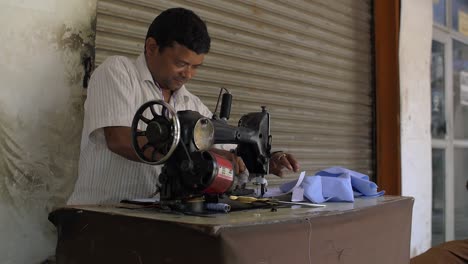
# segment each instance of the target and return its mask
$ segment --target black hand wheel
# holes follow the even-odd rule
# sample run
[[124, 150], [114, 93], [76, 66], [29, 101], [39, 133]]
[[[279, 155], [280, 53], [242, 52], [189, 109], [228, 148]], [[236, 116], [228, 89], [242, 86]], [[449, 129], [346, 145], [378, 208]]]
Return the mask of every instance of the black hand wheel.
[[[180, 140], [180, 124], [175, 109], [164, 101], [162, 100], [153, 100], [145, 103], [138, 109], [133, 119], [131, 130], [132, 132], [132, 144], [135, 151], [140, 160], [151, 165], [160, 165], [167, 161], [175, 150]], [[161, 116], [156, 113], [155, 106], [160, 106], [162, 106]], [[144, 116], [144, 114], [149, 109], [153, 118], [151, 119]], [[138, 127], [140, 122], [144, 123], [142, 127], [146, 126], [146, 130], [139, 130]], [[148, 155], [144, 155], [146, 151]]]

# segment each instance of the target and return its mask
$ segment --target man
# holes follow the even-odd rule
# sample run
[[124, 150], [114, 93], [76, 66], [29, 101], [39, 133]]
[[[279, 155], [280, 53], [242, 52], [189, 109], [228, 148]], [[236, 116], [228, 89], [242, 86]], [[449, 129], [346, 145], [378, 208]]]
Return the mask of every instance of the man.
[[[109, 58], [95, 70], [89, 84], [87, 99], [85, 103], [85, 115], [82, 137], [78, 179], [68, 204], [91, 204], [116, 203], [123, 199], [150, 197], [155, 193], [160, 167], [141, 163], [135, 153], [131, 144], [131, 125], [134, 114], [141, 105], [150, 100], [161, 99], [173, 106], [176, 111], [193, 110], [211, 118], [211, 112], [198, 98], [185, 89], [184, 84], [195, 76], [197, 68], [201, 66], [210, 47], [210, 40], [205, 23], [192, 11], [181, 8], [173, 8], [165, 11], [155, 18], [147, 33], [144, 53], [139, 56], [135, 62], [121, 56], [114, 56]], [[292, 155], [279, 152], [273, 156], [270, 163], [271, 173], [281, 176], [283, 168], [298, 171], [299, 165]], [[245, 171], [245, 166], [242, 160], [229, 152], [217, 150], [233, 162], [238, 173]]]

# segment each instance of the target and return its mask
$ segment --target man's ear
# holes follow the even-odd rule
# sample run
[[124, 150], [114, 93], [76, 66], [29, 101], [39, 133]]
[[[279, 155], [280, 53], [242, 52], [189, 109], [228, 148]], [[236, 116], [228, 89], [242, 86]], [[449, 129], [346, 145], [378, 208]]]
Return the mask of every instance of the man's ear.
[[150, 55], [154, 55], [159, 49], [159, 47], [155, 39], [151, 37], [150, 37], [146, 39], [145, 44], [145, 50], [146, 54]]

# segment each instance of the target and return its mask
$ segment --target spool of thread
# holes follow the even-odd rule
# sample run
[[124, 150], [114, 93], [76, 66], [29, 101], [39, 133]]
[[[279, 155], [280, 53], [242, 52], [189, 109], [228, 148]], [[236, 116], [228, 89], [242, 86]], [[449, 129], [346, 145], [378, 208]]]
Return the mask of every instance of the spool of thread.
[[229, 204], [221, 203], [205, 203], [205, 208], [208, 210], [224, 212], [226, 213], [230, 211], [231, 207]]

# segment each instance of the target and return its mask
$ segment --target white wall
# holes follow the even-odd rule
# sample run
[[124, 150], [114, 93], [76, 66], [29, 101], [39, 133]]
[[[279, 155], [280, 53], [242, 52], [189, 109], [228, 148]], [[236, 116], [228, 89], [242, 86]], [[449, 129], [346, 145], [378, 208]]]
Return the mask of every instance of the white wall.
[[0, 0], [0, 70], [0, 241], [0, 263], [38, 263], [54, 253], [56, 241], [55, 227], [46, 219], [53, 206], [61, 206], [71, 191], [77, 172], [77, 163], [82, 122], [82, 90], [81, 85], [83, 74], [81, 57], [90, 51], [88, 44], [92, 45], [96, 0]]
[[400, 62], [401, 129], [402, 195], [415, 197], [413, 213], [413, 218], [411, 244], [411, 255], [415, 256], [423, 252], [431, 246], [431, 215], [432, 183], [431, 154], [430, 114], [430, 62], [432, 31], [432, 0], [402, 0], [401, 5], [400, 46], [399, 58]]

